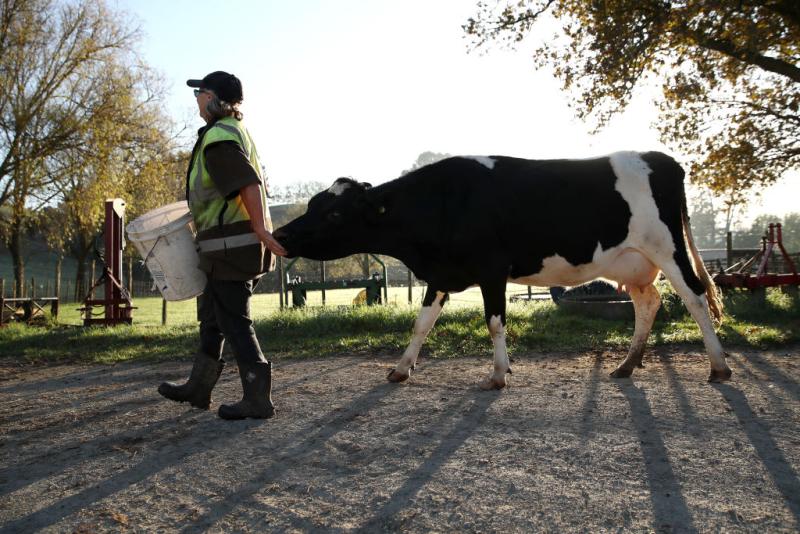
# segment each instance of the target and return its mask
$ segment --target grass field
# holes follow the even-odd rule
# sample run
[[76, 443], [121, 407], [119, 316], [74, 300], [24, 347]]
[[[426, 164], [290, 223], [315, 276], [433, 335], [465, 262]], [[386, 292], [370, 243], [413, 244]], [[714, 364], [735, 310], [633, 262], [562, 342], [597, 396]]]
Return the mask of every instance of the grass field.
[[[318, 293], [310, 293], [308, 308], [279, 311], [277, 295], [256, 295], [251, 303], [256, 330], [264, 352], [272, 358], [336, 355], [369, 352], [400, 353], [407, 344], [423, 291], [416, 287], [413, 306], [408, 304], [407, 289], [391, 289], [388, 306], [351, 306], [357, 290], [327, 291], [326, 307], [314, 306], [322, 301]], [[169, 304], [167, 326], [161, 326], [161, 299], [137, 299], [134, 326], [82, 328], [74, 306], [63, 310], [58, 325], [32, 326], [16, 324], [0, 329], [0, 357], [16, 357], [31, 361], [57, 360], [111, 362], [142, 358], [166, 359], [191, 356], [197, 341], [196, 305], [194, 300]], [[508, 334], [509, 352], [530, 350], [561, 351], [596, 349], [627, 350], [633, 330], [633, 322], [590, 318], [570, 314], [548, 301], [508, 304]], [[769, 291], [766, 303], [754, 304], [745, 295], [737, 294], [726, 296], [726, 318], [718, 331], [725, 346], [773, 347], [800, 342], [800, 305], [796, 299], [778, 291]], [[472, 289], [453, 296], [426, 343], [424, 352], [432, 357], [490, 354], [491, 348], [483, 318], [480, 291]], [[681, 306], [667, 297], [650, 339], [651, 344], [690, 343], [700, 346], [702, 340], [698, 327]], [[524, 288], [511, 287], [511, 292], [524, 292]]]
[[[160, 326], [162, 322], [162, 299], [154, 297], [136, 298], [134, 304], [137, 308], [134, 312], [134, 324], [144, 326]], [[167, 303], [167, 325], [195, 324], [196, 320], [196, 299]], [[255, 294], [251, 301], [251, 315], [254, 320], [264, 319], [280, 310], [279, 296], [276, 292], [272, 294]], [[326, 290], [325, 306], [333, 308], [351, 307], [360, 290], [356, 289]], [[470, 307], [481, 306], [482, 300], [479, 288], [473, 288], [451, 296], [447, 307]], [[58, 322], [64, 325], [82, 325], [82, 320], [78, 311], [79, 305], [74, 303], [64, 304], [60, 311]], [[408, 306], [408, 288], [389, 288], [389, 304], [400, 307]], [[307, 304], [309, 308], [322, 306], [322, 295], [320, 291], [310, 291], [307, 295]], [[424, 293], [424, 287], [415, 287], [412, 291], [412, 306], [417, 307], [421, 304]], [[523, 287], [508, 293], [525, 292]]]
[[[162, 299], [154, 297], [136, 298], [134, 304], [137, 308], [134, 313], [134, 324], [146, 326], [157, 326], [162, 324]], [[179, 325], [196, 322], [196, 299], [192, 299], [185, 301], [167, 303], [167, 325]], [[251, 303], [251, 315], [254, 320], [260, 320], [280, 310], [279, 294], [254, 294]], [[460, 293], [450, 295], [447, 308], [478, 307], [482, 306], [482, 298], [479, 288], [471, 288]], [[352, 306], [360, 290], [356, 289], [326, 290], [325, 306], [336, 308]], [[77, 304], [67, 304], [61, 310], [58, 323], [68, 325], [80, 325], [82, 322]], [[409, 305], [408, 288], [389, 288], [389, 304], [401, 307]], [[307, 295], [307, 307], [322, 307], [322, 293], [318, 291], [310, 291]], [[420, 306], [424, 295], [425, 287], [414, 287], [412, 291], [412, 306], [416, 308]], [[527, 292], [525, 286], [509, 286], [508, 295]]]

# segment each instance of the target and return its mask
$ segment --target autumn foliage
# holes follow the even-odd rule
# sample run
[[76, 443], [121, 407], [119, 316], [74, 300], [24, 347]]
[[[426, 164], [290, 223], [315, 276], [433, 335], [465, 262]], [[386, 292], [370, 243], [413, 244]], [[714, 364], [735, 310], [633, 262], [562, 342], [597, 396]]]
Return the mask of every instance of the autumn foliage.
[[[520, 47], [531, 37], [538, 37], [533, 57], [538, 68], [550, 68], [574, 98], [573, 105], [578, 116], [593, 121], [597, 128], [603, 127], [613, 115], [623, 110], [639, 87], [658, 87], [660, 116], [656, 125], [664, 142], [691, 162], [691, 179], [706, 185], [733, 204], [745, 202], [750, 191], [775, 182], [786, 170], [800, 167], [800, 3], [796, 0], [741, 1], [707, 0], [668, 1], [664, 0], [524, 0], [506, 3], [478, 2], [477, 13], [462, 26], [478, 49], [497, 42]], [[534, 35], [544, 29], [553, 32], [552, 36]]]

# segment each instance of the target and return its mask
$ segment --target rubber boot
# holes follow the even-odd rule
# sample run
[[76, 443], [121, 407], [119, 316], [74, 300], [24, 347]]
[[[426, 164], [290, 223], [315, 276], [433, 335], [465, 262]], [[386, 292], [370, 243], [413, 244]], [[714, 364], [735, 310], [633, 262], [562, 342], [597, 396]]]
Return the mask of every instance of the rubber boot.
[[243, 399], [236, 404], [219, 406], [218, 416], [224, 419], [269, 418], [273, 416], [275, 412], [271, 397], [271, 361], [246, 364], [239, 364], [239, 372], [243, 389]]
[[162, 383], [158, 388], [158, 392], [168, 399], [179, 402], [189, 402], [192, 406], [202, 409], [208, 409], [211, 401], [211, 393], [219, 378], [225, 363], [203, 353], [197, 353], [188, 381], [181, 385], [169, 382]]

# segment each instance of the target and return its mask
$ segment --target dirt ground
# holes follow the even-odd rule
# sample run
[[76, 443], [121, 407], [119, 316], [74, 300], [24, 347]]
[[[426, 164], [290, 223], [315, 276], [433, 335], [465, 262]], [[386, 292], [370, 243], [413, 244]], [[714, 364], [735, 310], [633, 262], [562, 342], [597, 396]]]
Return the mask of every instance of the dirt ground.
[[723, 386], [707, 384], [708, 360], [696, 349], [669, 348], [651, 351], [632, 379], [613, 380], [607, 376], [621, 358], [621, 353], [516, 354], [509, 390], [481, 392], [475, 384], [490, 371], [490, 357], [422, 361], [409, 382], [398, 385], [383, 380], [397, 355], [347, 356], [323, 359], [276, 361], [274, 396], [278, 414], [269, 421], [225, 422], [214, 411], [218, 402], [238, 399], [240, 388], [234, 365], [225, 369], [210, 412], [163, 400], [155, 391], [160, 381], [186, 377], [190, 362], [133, 363], [110, 366], [66, 365], [26, 368], [7, 358], [0, 360], [0, 532], [206, 531], [215, 532], [619, 532], [799, 532], [800, 520], [800, 350], [731, 352], [732, 382]]

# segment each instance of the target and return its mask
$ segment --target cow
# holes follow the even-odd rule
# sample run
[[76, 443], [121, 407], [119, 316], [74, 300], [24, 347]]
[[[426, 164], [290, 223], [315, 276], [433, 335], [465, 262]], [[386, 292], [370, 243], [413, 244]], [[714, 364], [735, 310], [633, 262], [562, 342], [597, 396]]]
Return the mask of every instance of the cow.
[[645, 345], [661, 301], [654, 283], [660, 272], [666, 276], [700, 328], [710, 363], [709, 382], [727, 381], [731, 376], [711, 315], [720, 321], [723, 305], [694, 244], [689, 226], [684, 185], [684, 169], [671, 157], [659, 152], [617, 152], [604, 157], [579, 160], [532, 160], [502, 156], [449, 157], [377, 186], [342, 177], [309, 201], [306, 213], [273, 232], [290, 257], [331, 260], [358, 253], [376, 253], [398, 258], [428, 285], [410, 343], [387, 380], [398, 383], [409, 378], [423, 343], [442, 310], [449, 294], [479, 285], [483, 297], [485, 319], [494, 348], [494, 366], [490, 376], [479, 384], [482, 389], [503, 389], [511, 372], [506, 346], [505, 288], [507, 282], [538, 286], [574, 286], [599, 278], [613, 281], [630, 294], [635, 312], [635, 329], [627, 356], [610, 375], [616, 378], [628, 377], [641, 365]]

